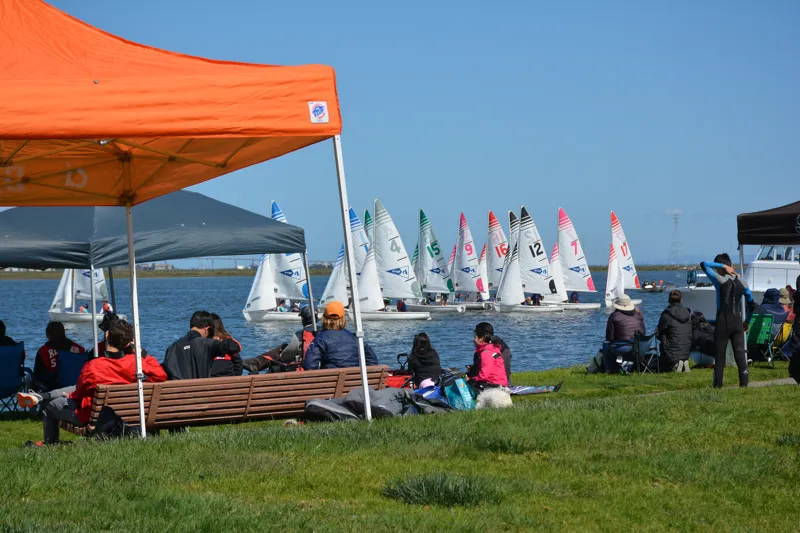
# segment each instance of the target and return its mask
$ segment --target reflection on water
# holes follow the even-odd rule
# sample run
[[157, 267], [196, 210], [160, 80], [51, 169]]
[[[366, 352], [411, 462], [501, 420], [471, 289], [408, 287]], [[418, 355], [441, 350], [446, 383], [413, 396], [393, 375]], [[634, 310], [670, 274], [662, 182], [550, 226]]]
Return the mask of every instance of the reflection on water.
[[[536, 370], [584, 363], [596, 350], [604, 335], [608, 311], [596, 311], [532, 314], [499, 313], [491, 311], [435, 315], [432, 321], [398, 321], [365, 323], [365, 339], [375, 350], [382, 362], [395, 366], [397, 353], [409, 352], [414, 335], [421, 331], [427, 332], [446, 366], [462, 366], [471, 362], [473, 329], [479, 321], [489, 321], [512, 348], [514, 370]], [[186, 333], [192, 311], [205, 308], [222, 316], [227, 329], [242, 343], [245, 357], [256, 355], [285, 341], [297, 327], [291, 324], [249, 324], [240, 313], [253, 279], [244, 277], [139, 279], [139, 295], [143, 345], [152, 354], [160, 359], [169, 344]], [[44, 330], [48, 319], [47, 312], [59, 280], [36, 280], [14, 281], [2, 280], [0, 284], [0, 318], [6, 323], [9, 336], [24, 342], [30, 355], [44, 342]], [[643, 299], [642, 307], [649, 332], [656, 326], [660, 312], [666, 304], [667, 294], [639, 293], [634, 296]], [[128, 280], [116, 280], [118, 310], [131, 317]], [[91, 328], [86, 326], [68, 326], [68, 336], [88, 347], [91, 343]], [[668, 272], [648, 272], [647, 277], [678, 283], [684, 273]], [[314, 294], [322, 295], [327, 277], [313, 277]], [[605, 273], [594, 273], [596, 287], [605, 287]], [[600, 294], [584, 295], [583, 301], [600, 301]]]

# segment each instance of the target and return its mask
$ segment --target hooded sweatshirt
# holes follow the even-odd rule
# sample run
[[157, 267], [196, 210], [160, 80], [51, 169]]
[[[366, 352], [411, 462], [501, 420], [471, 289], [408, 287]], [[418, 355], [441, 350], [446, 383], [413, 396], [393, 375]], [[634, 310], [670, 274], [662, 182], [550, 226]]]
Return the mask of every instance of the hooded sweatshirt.
[[780, 325], [785, 322], [789, 313], [779, 301], [780, 297], [779, 289], [771, 288], [765, 292], [761, 305], [760, 305], [762, 313], [770, 313], [774, 317], [772, 322], [776, 325]]
[[419, 386], [420, 383], [426, 379], [437, 380], [441, 375], [442, 371], [439, 357], [437, 351], [432, 349], [424, 353], [415, 353], [410, 356], [408, 360], [408, 369], [412, 374], [415, 386]]
[[667, 365], [672, 366], [681, 361], [685, 361], [689, 359], [692, 346], [692, 323], [690, 311], [679, 303], [671, 303], [661, 314], [658, 326], [658, 334], [661, 345], [661, 355]]

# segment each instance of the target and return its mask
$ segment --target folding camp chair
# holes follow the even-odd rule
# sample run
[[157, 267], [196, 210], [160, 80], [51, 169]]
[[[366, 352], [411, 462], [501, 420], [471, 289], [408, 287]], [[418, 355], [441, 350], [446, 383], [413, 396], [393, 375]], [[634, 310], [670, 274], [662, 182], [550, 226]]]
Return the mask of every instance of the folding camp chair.
[[59, 369], [59, 379], [61, 387], [67, 387], [76, 385], [78, 378], [83, 367], [88, 361], [88, 353], [75, 353], [68, 351], [59, 351], [58, 361]]
[[772, 348], [772, 342], [773, 338], [772, 329], [774, 318], [772, 314], [767, 313], [765, 314], [753, 314], [748, 325], [746, 337], [746, 344], [748, 352], [748, 358], [756, 362], [766, 362], [774, 367]]
[[23, 365], [24, 351], [24, 343], [19, 343], [12, 346], [0, 346], [0, 407], [5, 410], [19, 412], [19, 408], [16, 402], [16, 395], [23, 389], [25, 372], [31, 372], [27, 369], [24, 369]]
[[782, 359], [788, 362], [792, 355], [792, 344], [791, 342], [793, 323], [789, 322], [784, 322], [778, 329], [776, 333], [771, 337], [769, 350], [772, 356], [773, 367], [775, 359]]
[[637, 332], [634, 337], [633, 346], [634, 370], [640, 373], [660, 373], [660, 350], [658, 341], [655, 333], [648, 336]]

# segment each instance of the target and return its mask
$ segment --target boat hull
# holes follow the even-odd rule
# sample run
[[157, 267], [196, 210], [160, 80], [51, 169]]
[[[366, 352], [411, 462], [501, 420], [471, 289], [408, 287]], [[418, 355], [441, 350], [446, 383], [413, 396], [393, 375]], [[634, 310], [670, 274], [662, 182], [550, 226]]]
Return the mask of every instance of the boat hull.
[[[362, 320], [371, 322], [376, 321], [416, 320], [431, 320], [430, 312], [415, 312], [409, 311], [405, 312], [387, 311], [364, 311], [360, 313]], [[353, 320], [353, 313], [348, 310], [348, 316], [350, 320]]]
[[577, 311], [596, 310], [601, 308], [601, 303], [597, 302], [575, 303], [567, 303], [569, 302], [557, 304], [565, 311]]
[[526, 306], [517, 304], [511, 305], [505, 305], [494, 302], [494, 309], [499, 312], [505, 313], [509, 312], [520, 313], [544, 313], [563, 312], [563, 307], [553, 305], [535, 306]]
[[430, 305], [406, 304], [407, 310], [409, 312], [427, 312], [432, 314], [445, 313], [462, 313], [466, 310], [466, 306], [462, 304], [455, 304], [442, 306], [437, 304]]
[[661, 293], [665, 291], [665, 287], [664, 286], [660, 286], [658, 287], [650, 287], [644, 288], [644, 287], [639, 290], [642, 292], [657, 293]]
[[269, 310], [255, 310], [253, 311], [243, 311], [244, 318], [249, 322], [300, 322], [300, 318], [297, 312], [281, 312]]
[[457, 302], [452, 305], [463, 305], [466, 310], [470, 311], [471, 310], [485, 310], [491, 308], [492, 304], [488, 302]]
[[[64, 323], [91, 323], [92, 319], [91, 313], [81, 313], [65, 311], [48, 311], [49, 318], [50, 320]], [[98, 313], [96, 316], [96, 322], [99, 323], [103, 320], [103, 313]], [[127, 316], [119, 314], [121, 315], [116, 315], [121, 319], [126, 320]]]

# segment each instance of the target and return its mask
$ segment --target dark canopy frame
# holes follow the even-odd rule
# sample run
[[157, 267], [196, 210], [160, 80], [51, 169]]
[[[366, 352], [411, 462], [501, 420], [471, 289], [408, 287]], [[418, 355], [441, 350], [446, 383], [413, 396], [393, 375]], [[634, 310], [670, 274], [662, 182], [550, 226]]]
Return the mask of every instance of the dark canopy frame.
[[[132, 207], [137, 221], [134, 233], [134, 244], [137, 261], [141, 263], [207, 256], [226, 256], [242, 254], [305, 253], [306, 246], [303, 228], [274, 220], [191, 191], [177, 191]], [[17, 207], [0, 212], [0, 268], [12, 267], [37, 269], [56, 268], [103, 268], [128, 264], [126, 213], [124, 207]]]
[[740, 245], [785, 245], [800, 244], [800, 201], [783, 206], [758, 212], [739, 214], [737, 218], [738, 241]]

